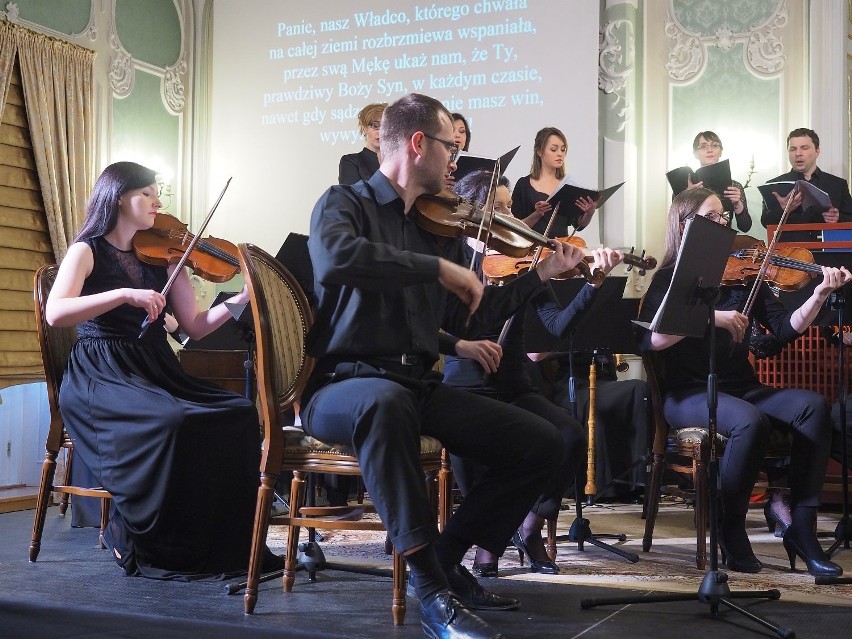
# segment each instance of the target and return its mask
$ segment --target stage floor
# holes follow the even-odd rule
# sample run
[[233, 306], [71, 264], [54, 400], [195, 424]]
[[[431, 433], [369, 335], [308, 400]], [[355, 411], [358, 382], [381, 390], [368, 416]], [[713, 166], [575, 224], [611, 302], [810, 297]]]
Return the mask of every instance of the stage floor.
[[[313, 584], [300, 572], [293, 592], [285, 595], [278, 580], [262, 584], [255, 615], [244, 616], [242, 595], [226, 595], [224, 582], [177, 583], [125, 577], [106, 551], [98, 550], [96, 530], [70, 528], [70, 517], [60, 518], [56, 507], [49, 509], [41, 553], [36, 564], [27, 561], [33, 511], [0, 514], [0, 637], [188, 637], [296, 637], [421, 638], [416, 602], [410, 599], [405, 626], [394, 627], [390, 617], [390, 579], [336, 571], [324, 571]], [[704, 639], [724, 637], [772, 636], [770, 632], [724, 607], [714, 619], [707, 604], [695, 602], [620, 605], [581, 610], [580, 599], [635, 594], [642, 596], [672, 589], [694, 593], [703, 575], [690, 563], [694, 547], [689, 526], [692, 512], [681, 506], [664, 506], [652, 552], [641, 554], [641, 526], [637, 506], [586, 509], [594, 530], [622, 530], [616, 526], [628, 527], [625, 548], [639, 552], [640, 562], [632, 565], [615, 555], [587, 545], [584, 553], [577, 552], [576, 544], [560, 543], [558, 561], [566, 573], [549, 579], [518, 567], [517, 556], [508, 551], [501, 565], [502, 578], [486, 580], [486, 587], [521, 598], [522, 606], [518, 611], [483, 613], [484, 618], [510, 637], [570, 638], [639, 637]], [[750, 515], [754, 548], [766, 567], [758, 577], [730, 573], [731, 588], [779, 587], [783, 593], [780, 601], [740, 600], [741, 605], [795, 631], [800, 638], [843, 637], [852, 625], [852, 586], [815, 586], [807, 573], [788, 573], [779, 539], [758, 530], [758, 520]], [[381, 562], [381, 540], [360, 540], [343, 553]], [[835, 558], [852, 576], [852, 551], [843, 550]], [[566, 532], [573, 513], [564, 511], [559, 531]], [[323, 543], [327, 555], [334, 554], [335, 539]], [[821, 529], [829, 530], [833, 516], [821, 517]]]

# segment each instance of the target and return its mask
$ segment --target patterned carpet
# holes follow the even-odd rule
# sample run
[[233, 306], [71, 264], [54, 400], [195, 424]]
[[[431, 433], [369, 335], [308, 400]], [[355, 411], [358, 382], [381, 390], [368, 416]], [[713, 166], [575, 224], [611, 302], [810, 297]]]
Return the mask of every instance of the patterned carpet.
[[[646, 554], [640, 551], [645, 522], [640, 518], [642, 506], [622, 504], [599, 506], [585, 509], [584, 516], [590, 520], [593, 533], [618, 532], [627, 534], [627, 541], [618, 544], [640, 555], [640, 562], [631, 563], [608, 551], [586, 544], [583, 552], [578, 552], [576, 543], [559, 541], [557, 563], [564, 573], [554, 576], [531, 573], [520, 565], [515, 548], [508, 548], [500, 563], [500, 579], [625, 588], [659, 592], [664, 591], [695, 592], [705, 573], [695, 567], [695, 535], [692, 509], [681, 503], [669, 502], [662, 505], [657, 521], [652, 550]], [[749, 512], [748, 531], [755, 553], [765, 566], [760, 573], [753, 575], [728, 571], [731, 590], [743, 589], [752, 590], [776, 588], [782, 592], [782, 600], [852, 607], [852, 584], [834, 585], [816, 585], [799, 559], [796, 572], [791, 572], [781, 541], [768, 532], [760, 509]], [[389, 567], [389, 556], [384, 553], [384, 533], [338, 531], [322, 532], [324, 536], [321, 546], [328, 560], [360, 562]], [[283, 552], [287, 531], [280, 527], [270, 527], [269, 546], [277, 552]], [[852, 550], [841, 549], [832, 558], [844, 568], [846, 576], [852, 576]], [[820, 514], [818, 530], [833, 533], [839, 514]], [[557, 534], [566, 534], [574, 517], [574, 509], [561, 511]], [[464, 562], [470, 567], [473, 556], [472, 550]], [[826, 548], [833, 539], [825, 539], [823, 544]], [[304, 529], [300, 538], [308, 539]]]

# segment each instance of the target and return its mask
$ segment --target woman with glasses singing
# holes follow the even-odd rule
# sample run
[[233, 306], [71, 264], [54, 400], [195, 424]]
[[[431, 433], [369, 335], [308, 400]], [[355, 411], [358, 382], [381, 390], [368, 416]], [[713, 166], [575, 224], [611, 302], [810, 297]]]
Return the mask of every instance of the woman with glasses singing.
[[[566, 175], [565, 160], [567, 153], [567, 139], [559, 129], [552, 127], [545, 127], [538, 132], [535, 138], [533, 159], [530, 174], [519, 179], [512, 194], [512, 210], [514, 215], [538, 232], [543, 233], [548, 224], [552, 206], [547, 200], [556, 190]], [[575, 203], [582, 213], [574, 219], [568, 219], [569, 225], [579, 229], [584, 228], [590, 221], [597, 203], [589, 197], [580, 197]], [[550, 235], [564, 235], [565, 226], [550, 233]]]
[[[828, 560], [815, 535], [816, 516], [831, 443], [831, 427], [826, 399], [814, 392], [792, 388], [773, 388], [760, 384], [749, 360], [748, 339], [750, 322], [759, 322], [784, 344], [794, 340], [812, 323], [829, 293], [852, 280], [852, 276], [846, 268], [822, 268], [823, 279], [802, 306], [789, 313], [764, 282], [758, 291], [752, 319], [740, 312], [752, 286], [723, 286], [715, 310], [715, 359], [718, 393], [718, 432], [728, 438], [720, 466], [722, 516], [719, 542], [729, 569], [753, 574], [763, 568], [751, 548], [745, 525], [750, 496], [764, 457], [771, 429], [792, 433], [789, 479], [792, 521], [782, 540], [793, 570], [797, 556], [803, 559], [809, 573], [816, 576], [842, 575], [842, 568]], [[673, 428], [695, 427], [698, 416], [707, 415], [707, 385], [710, 351], [709, 328], [703, 338], [685, 337], [655, 332], [637, 326], [640, 349], [644, 352], [657, 351], [664, 415]], [[659, 308], [671, 282], [686, 223], [697, 215], [722, 223], [722, 202], [714, 192], [701, 187], [683, 191], [673, 199], [669, 212], [663, 259], [644, 297], [638, 319], [650, 323]]]
[[385, 102], [366, 105], [358, 114], [359, 131], [365, 140], [365, 147], [358, 153], [344, 155], [340, 158], [338, 184], [353, 184], [361, 180], [368, 180], [379, 167], [379, 137], [381, 118], [386, 106]]
[[[733, 179], [731, 185], [718, 195], [723, 198], [723, 203], [727, 219], [726, 224], [731, 227], [731, 220], [730, 213], [733, 212], [736, 219], [738, 229], [743, 232], [748, 232], [752, 225], [752, 219], [748, 210], [743, 185]], [[714, 131], [700, 131], [695, 137], [693, 143], [693, 154], [702, 167], [720, 162], [723, 146], [720, 138]], [[688, 188], [703, 187], [703, 182], [693, 183], [690, 180]]]

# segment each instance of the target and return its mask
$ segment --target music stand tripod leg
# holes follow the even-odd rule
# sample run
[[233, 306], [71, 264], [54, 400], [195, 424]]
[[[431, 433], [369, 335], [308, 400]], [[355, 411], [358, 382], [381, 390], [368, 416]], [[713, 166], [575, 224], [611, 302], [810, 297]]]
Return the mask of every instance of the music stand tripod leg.
[[[718, 570], [718, 521], [716, 516], [718, 468], [715, 443], [717, 428], [716, 418], [718, 399], [715, 368], [715, 305], [719, 295], [718, 284], [721, 278], [721, 268], [717, 277], [710, 263], [715, 254], [714, 248], [725, 247], [720, 225], [699, 216], [688, 221], [678, 261], [679, 268], [683, 255], [692, 259], [684, 259], [682, 270], [676, 268], [666, 301], [660, 309], [672, 311], [665, 319], [676, 325], [679, 314], [685, 317], [675, 330], [661, 330], [685, 336], [704, 337], [706, 324], [694, 325], [681, 309], [694, 306], [696, 300], [706, 305], [709, 328], [709, 349], [707, 391], [708, 423], [710, 446], [709, 481], [710, 565], [696, 593], [674, 593], [658, 595], [581, 600], [581, 610], [598, 606], [695, 600], [710, 605], [711, 615], [717, 616], [720, 604], [730, 608], [769, 629], [783, 639], [792, 639], [796, 636], [793, 630], [776, 625], [731, 602], [735, 598], [780, 599], [780, 592], [776, 589], [761, 591], [730, 591], [727, 573]], [[679, 277], [688, 283], [689, 294], [683, 299], [683, 286], [675, 287]], [[723, 261], [734, 239], [731, 234], [726, 251], [720, 251]], [[691, 240], [698, 240], [691, 245], [690, 229], [697, 224], [697, 229]], [[676, 287], [681, 289], [680, 295], [674, 294]], [[704, 250], [696, 250], [695, 245], [703, 246]], [[703, 286], [704, 281], [713, 286]]]

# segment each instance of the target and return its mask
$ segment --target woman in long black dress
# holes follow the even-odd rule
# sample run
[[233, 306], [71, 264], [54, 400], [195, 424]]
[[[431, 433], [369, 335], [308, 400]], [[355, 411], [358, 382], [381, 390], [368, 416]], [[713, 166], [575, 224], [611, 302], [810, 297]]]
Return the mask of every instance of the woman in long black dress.
[[[827, 559], [815, 535], [816, 516], [830, 448], [831, 430], [827, 401], [815, 392], [792, 388], [773, 388], [760, 384], [748, 359], [749, 324], [754, 320], [766, 327], [783, 343], [791, 342], [811, 324], [830, 292], [852, 280], [849, 270], [823, 267], [823, 278], [809, 298], [796, 310], [789, 313], [764, 283], [757, 293], [753, 320], [739, 312], [751, 289], [747, 286], [722, 286], [720, 300], [715, 307], [716, 345], [714, 351], [718, 384], [718, 431], [728, 439], [720, 465], [722, 515], [720, 542], [729, 569], [744, 572], [759, 572], [762, 566], [752, 551], [745, 526], [748, 504], [772, 428], [792, 432], [793, 441], [789, 474], [792, 522], [784, 534], [784, 545], [793, 569], [797, 555], [803, 559], [811, 575], [842, 575], [842, 568]], [[709, 332], [703, 338], [685, 337], [649, 331], [640, 327], [638, 337], [643, 351], [660, 351], [663, 366], [661, 380], [665, 418], [675, 429], [694, 425], [698, 416], [707, 414], [707, 378], [709, 362]], [[710, 189], [696, 188], [680, 192], [670, 207], [663, 259], [644, 297], [639, 317], [643, 322], [652, 320], [668, 289], [687, 220], [700, 215], [724, 225], [728, 222], [719, 197]]]
[[[152, 266], [139, 261], [131, 244], [136, 231], [151, 227], [161, 206], [154, 172], [133, 162], [118, 162], [107, 167], [95, 183], [82, 227], [61, 264], [45, 309], [48, 322], [54, 326], [77, 326], [78, 339], [73, 348], [60, 391], [60, 405], [64, 421], [78, 455], [113, 497], [115, 510], [104, 537], [126, 574], [160, 578], [200, 578], [247, 570], [258, 481], [260, 448], [258, 418], [253, 402], [185, 374], [167, 341], [163, 318], [166, 310], [175, 316], [186, 334], [197, 340], [223, 324], [230, 314], [223, 304], [199, 312], [188, 274], [182, 269], [166, 297], [160, 293], [173, 267]], [[141, 324], [146, 317], [151, 323], [144, 337], [139, 337]], [[248, 301], [244, 290], [229, 300], [237, 303]]]

